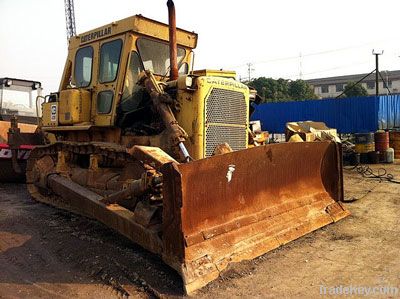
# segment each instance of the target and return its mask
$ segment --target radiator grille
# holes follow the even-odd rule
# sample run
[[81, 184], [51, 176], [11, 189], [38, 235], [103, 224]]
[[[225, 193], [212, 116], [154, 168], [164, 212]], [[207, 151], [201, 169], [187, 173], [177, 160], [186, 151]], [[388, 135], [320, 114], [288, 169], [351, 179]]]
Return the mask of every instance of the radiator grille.
[[233, 124], [246, 125], [247, 121], [246, 108], [246, 103], [245, 99], [244, 94], [240, 92], [216, 88], [213, 89], [207, 99], [206, 106], [206, 123], [216, 123]]
[[246, 141], [247, 143], [247, 108], [244, 94], [239, 92], [216, 88], [214, 87], [206, 101], [206, 117], [205, 140], [205, 156], [207, 157], [212, 155], [216, 146], [225, 142], [229, 144], [234, 151], [244, 149], [247, 147]]
[[246, 148], [246, 133], [247, 135], [246, 127], [219, 126], [213, 125], [209, 125], [211, 126], [206, 127], [206, 158], [212, 155], [214, 151], [216, 146], [220, 144], [225, 142], [229, 144], [234, 151], [244, 149]]

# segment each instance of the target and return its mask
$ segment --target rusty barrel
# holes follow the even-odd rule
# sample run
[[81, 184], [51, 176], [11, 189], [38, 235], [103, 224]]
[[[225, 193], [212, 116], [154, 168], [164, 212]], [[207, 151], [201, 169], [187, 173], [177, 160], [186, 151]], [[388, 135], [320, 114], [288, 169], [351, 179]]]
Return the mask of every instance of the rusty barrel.
[[370, 152], [375, 150], [374, 135], [374, 133], [358, 133], [356, 134], [355, 135], [355, 151], [358, 153], [362, 154]]
[[382, 162], [386, 162], [385, 160], [386, 152], [389, 148], [389, 132], [379, 131], [377, 133], [376, 131], [374, 135], [375, 145], [375, 151], [379, 152], [379, 160]]
[[400, 159], [400, 131], [393, 131], [389, 133], [389, 139], [390, 147], [394, 149], [394, 158], [396, 159]]
[[375, 151], [374, 134], [375, 133], [356, 133], [355, 136], [355, 152], [360, 154], [360, 162], [363, 164], [369, 163], [370, 159], [369, 158], [369, 154], [367, 153], [373, 152]]

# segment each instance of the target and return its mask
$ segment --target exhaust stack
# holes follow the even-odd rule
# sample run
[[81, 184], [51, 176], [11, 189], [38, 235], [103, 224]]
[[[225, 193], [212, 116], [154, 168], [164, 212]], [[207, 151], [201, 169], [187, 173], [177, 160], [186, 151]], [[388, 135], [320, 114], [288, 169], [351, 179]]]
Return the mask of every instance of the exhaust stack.
[[170, 80], [177, 80], [178, 78], [178, 72], [177, 51], [176, 30], [176, 23], [175, 8], [174, 4], [172, 0], [168, 0], [167, 3], [168, 8], [169, 24], [169, 35], [170, 57]]

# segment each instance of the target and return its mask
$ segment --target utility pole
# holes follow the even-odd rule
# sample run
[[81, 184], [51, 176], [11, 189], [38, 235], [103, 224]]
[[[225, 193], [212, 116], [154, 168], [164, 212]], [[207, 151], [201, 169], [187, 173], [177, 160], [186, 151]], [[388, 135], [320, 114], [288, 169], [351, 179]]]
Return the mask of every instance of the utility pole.
[[384, 85], [385, 85], [384, 88], [386, 85], [386, 95], [388, 95], [389, 91], [389, 85], [388, 74], [388, 70], [385, 71], [386, 77], [386, 81]]
[[302, 80], [303, 73], [302, 72], [302, 54], [300, 51], [299, 56], [299, 79]]
[[253, 67], [253, 64], [251, 63], [247, 63], [248, 71], [248, 80], [249, 84], [251, 81], [251, 72], [255, 70]]
[[375, 52], [375, 51], [373, 48], [372, 54], [375, 55], [375, 65], [376, 63], [375, 74], [376, 96], [380, 95], [379, 94], [379, 55], [382, 55], [384, 51], [383, 50], [380, 52]]

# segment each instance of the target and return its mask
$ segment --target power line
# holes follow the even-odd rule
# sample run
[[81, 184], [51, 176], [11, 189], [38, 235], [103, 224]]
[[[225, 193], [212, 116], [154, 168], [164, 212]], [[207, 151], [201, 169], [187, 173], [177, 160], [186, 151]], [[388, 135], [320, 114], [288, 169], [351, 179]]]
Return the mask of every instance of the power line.
[[368, 63], [369, 64], [371, 62], [366, 60], [365, 61], [357, 63], [355, 63], [339, 66], [326, 69], [323, 69], [311, 72], [305, 73], [302, 75], [310, 75], [314, 74], [323, 73], [329, 71], [335, 70], [348, 68], [354, 66], [366, 64]]
[[[345, 69], [350, 67], [359, 65], [368, 64], [370, 63], [370, 60], [366, 60], [362, 62], [361, 62], [344, 65], [331, 68], [323, 69], [322, 69], [315, 71], [304, 73], [302, 73], [303, 78], [305, 76], [321, 73], [323, 73], [329, 71], [341, 69]], [[285, 77], [293, 78], [294, 77], [298, 77], [299, 75], [299, 73], [295, 74], [287, 75]]]
[[[333, 49], [314, 52], [303, 54], [302, 53], [301, 58], [315, 56], [322, 55], [349, 50], [364, 47], [375, 43], [379, 43], [384, 41], [386, 40], [381, 40], [381, 41], [365, 43], [354, 46], [345, 47]], [[300, 55], [295, 55], [297, 56], [291, 56], [275, 58], [261, 61], [258, 61], [252, 62], [253, 65], [270, 63], [272, 62], [276, 62], [292, 60], [299, 59]], [[233, 69], [241, 67], [247, 66], [247, 62], [246, 64], [243, 64], [235, 66], [231, 66], [230, 68], [234, 68]]]
[[254, 65], [251, 63], [247, 63], [248, 71], [248, 82], [251, 82], [251, 72], [255, 70], [252, 66]]

